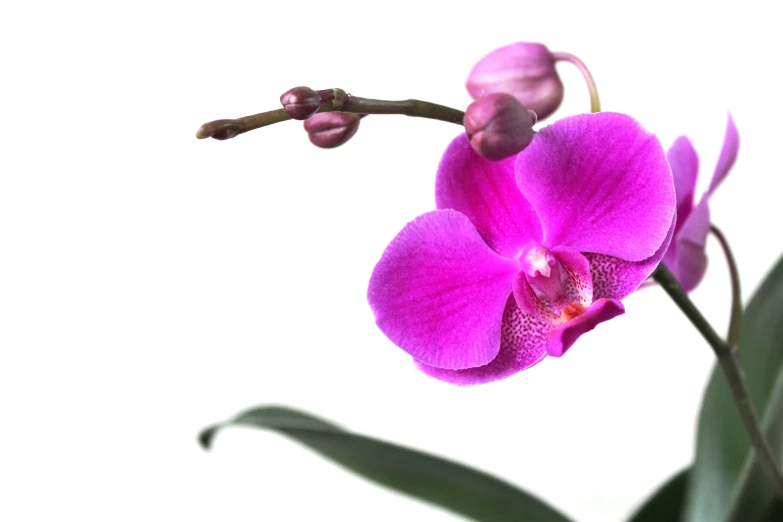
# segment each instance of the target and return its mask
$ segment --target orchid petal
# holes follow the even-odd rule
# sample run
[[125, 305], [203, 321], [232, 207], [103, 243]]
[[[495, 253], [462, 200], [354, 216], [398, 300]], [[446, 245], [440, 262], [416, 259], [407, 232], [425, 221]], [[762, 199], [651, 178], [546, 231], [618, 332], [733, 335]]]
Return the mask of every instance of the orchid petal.
[[693, 210], [679, 230], [675, 239], [676, 245], [676, 257], [673, 266], [668, 259], [665, 260], [667, 266], [673, 273], [679, 282], [686, 291], [691, 291], [696, 287], [703, 277], [707, 267], [706, 248], [706, 242], [710, 227], [710, 215], [708, 205], [708, 197], [706, 193], [701, 201]]
[[541, 361], [546, 355], [546, 334], [552, 329], [551, 325], [539, 321], [521, 311], [511, 296], [507, 302], [503, 316], [500, 351], [490, 363], [479, 367], [462, 370], [448, 370], [437, 368], [418, 362], [419, 368], [425, 373], [440, 380], [459, 385], [475, 385], [500, 380], [534, 365]]
[[580, 315], [551, 330], [547, 335], [546, 351], [548, 355], [556, 357], [562, 356], [574, 343], [578, 337], [594, 328], [600, 323], [611, 319], [624, 313], [624, 307], [620, 301], [611, 299], [600, 299], [595, 302]]
[[368, 290], [368, 301], [375, 314], [377, 324], [392, 342], [423, 363], [441, 368], [461, 369], [484, 365], [494, 359], [500, 348], [501, 324], [506, 303], [511, 292], [511, 284], [517, 269], [516, 262], [501, 257], [487, 246], [467, 217], [454, 210], [440, 210], [427, 213], [408, 223], [389, 245], [373, 271]]
[[675, 192], [670, 168], [658, 139], [630, 116], [614, 113], [597, 113], [569, 117], [542, 129], [527, 148], [518, 155], [515, 167], [517, 185], [537, 214], [542, 224], [545, 246], [568, 246], [583, 252], [596, 252], [632, 261], [645, 260], [657, 251], [667, 234], [676, 205]]
[[467, 136], [463, 133], [451, 142], [440, 163], [436, 180], [436, 203], [438, 209], [450, 208], [460, 212], [469, 218], [487, 244], [498, 253], [506, 257], [516, 257], [527, 242], [539, 242], [541, 238], [541, 225], [529, 202], [525, 199], [517, 188], [514, 173], [514, 157], [499, 161], [490, 161], [478, 155], [470, 145]]
[[736, 160], [738, 154], [739, 142], [739, 135], [733, 119], [729, 113], [724, 140], [716, 167], [707, 193], [711, 195], [724, 179], [732, 167]]
[[680, 223], [684, 222], [691, 211], [693, 206], [695, 190], [699, 167], [699, 161], [698, 156], [690, 140], [684, 136], [680, 136], [672, 145], [667, 152], [667, 158], [671, 167], [675, 188], [677, 204], [677, 212]]
[[632, 262], [603, 254], [585, 253], [585, 257], [589, 260], [593, 286], [593, 299], [597, 300], [602, 298], [617, 299], [622, 299], [643, 285], [645, 281], [652, 273], [662, 260], [674, 250], [675, 245], [672, 241], [673, 234], [675, 229], [675, 220], [673, 220], [666, 238], [657, 252], [652, 256], [644, 261]]

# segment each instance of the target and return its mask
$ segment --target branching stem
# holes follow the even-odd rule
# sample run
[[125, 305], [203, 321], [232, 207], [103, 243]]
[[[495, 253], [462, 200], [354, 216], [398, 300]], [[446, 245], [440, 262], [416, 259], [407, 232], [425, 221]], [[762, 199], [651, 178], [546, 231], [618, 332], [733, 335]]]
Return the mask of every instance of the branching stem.
[[598, 92], [596, 84], [589, 70], [584, 63], [577, 57], [569, 53], [555, 52], [557, 53], [552, 53], [552, 58], [556, 61], [567, 61], [577, 67], [585, 80], [590, 94], [591, 110], [592, 114], [601, 111]]
[[[462, 125], [464, 116], [463, 111], [432, 103], [413, 99], [397, 101], [378, 100], [353, 96], [346, 93], [344, 100], [340, 100], [336, 108], [334, 103], [330, 101], [322, 105], [318, 112], [324, 112], [335, 111], [362, 114], [398, 114], [437, 120]], [[196, 134], [197, 139], [211, 138], [222, 140], [229, 139], [246, 132], [291, 119], [283, 108], [236, 119], [223, 119], [206, 123], [199, 128]]]
[[764, 436], [760, 425], [758, 415], [750, 399], [746, 381], [738, 360], [736, 345], [730, 345], [721, 338], [690, 299], [685, 291], [665, 265], [661, 263], [653, 273], [653, 277], [672, 299], [713, 349], [728, 383], [743, 424], [763, 471], [774, 488], [779, 498], [783, 501], [783, 475], [772, 450]]
[[725, 255], [730, 274], [732, 290], [732, 306], [727, 341], [730, 346], [734, 346], [738, 345], [739, 331], [742, 312], [740, 281], [736, 262], [725, 235], [715, 225], [711, 225], [710, 230], [720, 243]]

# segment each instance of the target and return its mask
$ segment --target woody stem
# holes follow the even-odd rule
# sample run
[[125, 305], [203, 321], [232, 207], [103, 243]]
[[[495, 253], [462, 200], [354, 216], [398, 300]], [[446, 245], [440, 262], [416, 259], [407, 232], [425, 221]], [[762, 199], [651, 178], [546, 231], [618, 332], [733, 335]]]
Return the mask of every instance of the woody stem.
[[779, 497], [783, 501], [783, 475], [773, 452], [762, 431], [757, 413], [750, 399], [747, 384], [737, 356], [737, 348], [735, 344], [730, 345], [722, 339], [690, 299], [685, 291], [665, 265], [661, 263], [652, 274], [654, 278], [702, 335], [714, 351], [728, 384], [741, 418], [742, 423], [748, 435], [762, 469]]
[[[463, 124], [464, 112], [456, 109], [433, 103], [414, 99], [395, 101], [381, 100], [357, 97], [346, 93], [345, 99], [336, 104], [331, 101], [323, 104], [317, 112], [326, 112], [335, 111], [362, 114], [397, 114], [437, 120], [459, 125]], [[196, 133], [197, 139], [211, 138], [222, 140], [229, 139], [246, 132], [291, 119], [284, 109], [275, 110], [235, 119], [222, 119], [203, 124]]]

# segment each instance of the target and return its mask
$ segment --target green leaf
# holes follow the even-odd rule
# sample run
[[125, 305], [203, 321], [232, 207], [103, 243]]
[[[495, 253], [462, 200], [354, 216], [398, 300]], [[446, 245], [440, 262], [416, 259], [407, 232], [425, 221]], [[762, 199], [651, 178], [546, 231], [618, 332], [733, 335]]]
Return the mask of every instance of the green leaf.
[[774, 503], [772, 507], [766, 515], [762, 522], [780, 522], [783, 518], [783, 502], [778, 501]]
[[486, 522], [570, 522], [567, 518], [543, 502], [503, 481], [484, 473], [441, 458], [345, 431], [334, 425], [305, 413], [282, 407], [259, 407], [242, 413], [228, 422], [205, 429], [198, 438], [205, 449], [209, 449], [218, 430], [230, 425], [241, 425], [269, 429], [291, 438], [352, 471], [382, 485], [440, 506], [473, 519]]
[[685, 495], [690, 468], [686, 468], [672, 477], [665, 483], [652, 495], [648, 499], [629, 520], [629, 522], [680, 522], [682, 515], [685, 499]]
[[[687, 496], [685, 522], [719, 522], [724, 521], [755, 522], [763, 519], [773, 506], [775, 495], [752, 455], [750, 443], [742, 424], [726, 380], [720, 369], [716, 364], [706, 390], [699, 419], [697, 441], [696, 458], [691, 474]], [[743, 313], [739, 342], [739, 357], [748, 385], [751, 400], [759, 414], [763, 427], [776, 454], [781, 455], [783, 445], [783, 257], [767, 277]]]

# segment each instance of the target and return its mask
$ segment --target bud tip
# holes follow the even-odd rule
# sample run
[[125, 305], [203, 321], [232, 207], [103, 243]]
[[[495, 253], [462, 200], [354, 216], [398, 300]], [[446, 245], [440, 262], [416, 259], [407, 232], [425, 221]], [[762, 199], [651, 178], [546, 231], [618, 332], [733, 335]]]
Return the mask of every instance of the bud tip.
[[535, 133], [533, 129], [535, 113], [525, 108], [514, 96], [504, 93], [492, 93], [477, 100], [470, 104], [465, 113], [463, 123], [472, 148], [480, 155], [492, 161], [497, 161], [515, 155], [524, 149], [531, 141]]
[[288, 90], [280, 96], [280, 101], [286, 112], [292, 119], [301, 120], [306, 120], [315, 114], [320, 107], [322, 102], [321, 97], [317, 91], [305, 86], [299, 86]]
[[311, 143], [321, 148], [335, 148], [347, 142], [357, 132], [362, 115], [352, 113], [336, 112], [324, 112], [315, 115], [304, 122], [304, 127], [307, 132]]

